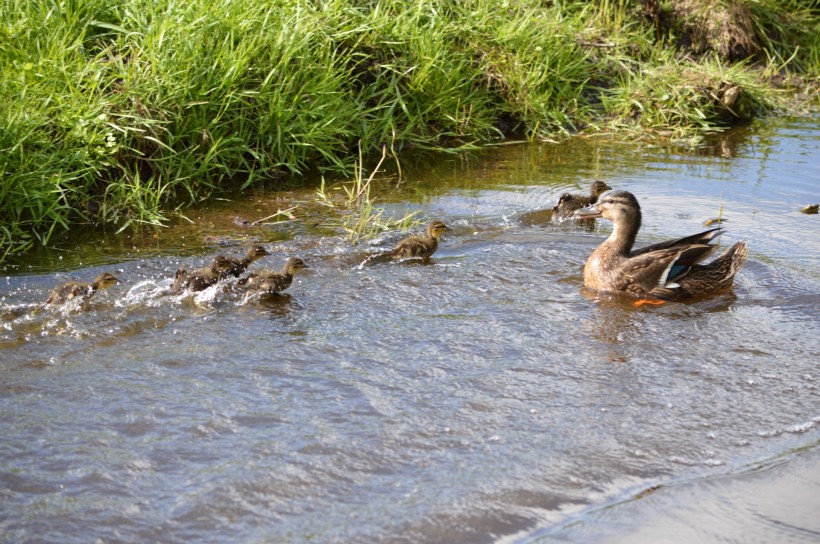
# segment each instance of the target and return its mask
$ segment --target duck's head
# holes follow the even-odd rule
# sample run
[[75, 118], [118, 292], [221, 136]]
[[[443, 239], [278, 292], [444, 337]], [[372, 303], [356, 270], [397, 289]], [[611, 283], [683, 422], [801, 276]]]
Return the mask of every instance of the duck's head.
[[428, 235], [433, 238], [438, 238], [445, 232], [453, 230], [447, 226], [443, 221], [439, 220], [433, 220], [428, 226]]
[[105, 272], [99, 274], [94, 281], [94, 285], [95, 283], [99, 289], [104, 289], [119, 283], [119, 281], [116, 277], [109, 273]]
[[639, 203], [632, 193], [620, 190], [612, 190], [601, 194], [595, 204], [576, 211], [575, 216], [582, 218], [594, 218], [601, 217], [609, 220], [616, 224], [627, 223], [640, 225], [641, 217], [641, 212]]
[[613, 189], [603, 181], [597, 180], [592, 183], [590, 190], [590, 194], [593, 198], [597, 199], [601, 194], [608, 191]]
[[285, 272], [289, 274], [294, 275], [298, 272], [308, 267], [301, 258], [294, 257], [290, 257], [285, 264]]
[[259, 259], [265, 256], [272, 255], [261, 245], [254, 245], [247, 250], [246, 256], [249, 260], [254, 261]]

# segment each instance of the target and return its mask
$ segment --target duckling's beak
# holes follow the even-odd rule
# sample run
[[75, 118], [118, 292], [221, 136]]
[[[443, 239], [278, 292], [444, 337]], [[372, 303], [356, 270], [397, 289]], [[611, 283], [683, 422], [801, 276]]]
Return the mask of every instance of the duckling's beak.
[[603, 215], [594, 203], [593, 205], [576, 210], [573, 214], [577, 217], [584, 218], [595, 218], [600, 217]]

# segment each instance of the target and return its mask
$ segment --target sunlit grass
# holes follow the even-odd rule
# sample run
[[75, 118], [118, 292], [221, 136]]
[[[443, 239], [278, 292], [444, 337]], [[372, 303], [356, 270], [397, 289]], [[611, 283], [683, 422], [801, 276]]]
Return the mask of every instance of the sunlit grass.
[[[714, 59], [682, 60], [673, 28], [665, 29], [645, 17], [639, 3], [622, 0], [509, 2], [502, 0], [394, 0], [306, 2], [302, 0], [94, 0], [55, 2], [51, 0], [0, 0], [0, 255], [47, 243], [53, 233], [81, 223], [115, 226], [115, 231], [141, 225], [162, 225], [179, 210], [220, 191], [248, 187], [313, 171], [359, 177], [362, 169], [376, 161], [383, 146], [390, 144], [394, 158], [410, 148], [465, 150], [505, 138], [552, 139], [584, 130], [644, 130], [685, 137], [753, 116], [782, 105], [757, 75], [773, 78], [792, 72], [809, 81], [818, 74], [818, 24], [807, 1], [746, 0], [763, 51], [755, 64], [726, 64]], [[348, 226], [351, 233], [374, 233], [383, 221], [377, 209], [362, 209], [357, 216], [376, 218]], [[720, 99], [728, 83], [742, 88], [741, 100], [727, 109]]]

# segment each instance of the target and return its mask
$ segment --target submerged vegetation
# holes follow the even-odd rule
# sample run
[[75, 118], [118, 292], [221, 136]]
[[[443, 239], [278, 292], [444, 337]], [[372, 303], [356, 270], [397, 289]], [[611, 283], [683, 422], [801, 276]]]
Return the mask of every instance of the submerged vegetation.
[[[674, 138], [686, 138], [776, 109], [795, 106], [779, 89], [785, 84], [798, 93], [814, 96], [819, 63], [816, 3], [809, 0], [583, 0], [518, 2], [506, 0], [334, 0], [322, 3], [297, 0], [0, 0], [0, 204], [0, 256], [46, 242], [55, 230], [86, 222], [123, 229], [135, 224], [163, 224], [175, 208], [191, 204], [221, 190], [251, 186], [313, 170], [345, 174], [362, 169], [358, 151], [376, 160], [382, 147], [462, 148], [508, 137], [549, 138], [581, 131], [641, 130]], [[373, 209], [352, 215], [360, 219], [379, 213]]]

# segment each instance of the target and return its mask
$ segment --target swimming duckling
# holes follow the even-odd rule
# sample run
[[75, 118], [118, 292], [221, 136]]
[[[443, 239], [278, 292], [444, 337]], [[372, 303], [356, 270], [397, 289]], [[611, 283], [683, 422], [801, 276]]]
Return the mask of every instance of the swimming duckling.
[[430, 258], [436, 252], [439, 243], [439, 239], [443, 233], [451, 230], [442, 220], [434, 220], [427, 226], [427, 236], [411, 236], [400, 241], [393, 250], [381, 255], [386, 255], [391, 256], [395, 259], [420, 258], [425, 260]]
[[226, 258], [231, 264], [230, 268], [227, 272], [227, 275], [238, 277], [245, 272], [252, 263], [261, 258], [270, 254], [262, 245], [254, 245], [247, 250], [245, 258], [241, 259], [231, 258]]
[[601, 194], [612, 189], [604, 182], [599, 180], [592, 183], [590, 189], [590, 193], [588, 196], [579, 194], [563, 193], [560, 197], [557, 204], [553, 209], [553, 219], [564, 219], [572, 217], [575, 211], [595, 203]]
[[201, 291], [215, 284], [221, 279], [227, 278], [234, 265], [231, 259], [220, 255], [215, 257], [212, 263], [207, 267], [191, 271], [181, 268], [176, 271], [174, 283], [171, 289], [175, 293], [179, 293], [186, 289], [194, 291]]
[[246, 289], [247, 293], [243, 301], [257, 294], [276, 294], [288, 288], [291, 284], [295, 275], [300, 271], [307, 267], [302, 259], [295, 257], [291, 257], [286, 262], [282, 270], [278, 272], [270, 271], [259, 273], [252, 273], [238, 281], [237, 285]]
[[61, 286], [54, 289], [51, 293], [45, 304], [61, 304], [79, 297], [85, 299], [91, 298], [99, 289], [105, 289], [118, 283], [120, 281], [110, 273], [104, 272], [99, 274], [93, 282], [89, 283], [83, 283], [72, 281], [68, 282]]
[[652, 303], [659, 301], [710, 295], [731, 286], [736, 273], [749, 256], [745, 242], [737, 242], [710, 264], [698, 264], [715, 251], [717, 247], [708, 243], [724, 231], [719, 227], [690, 236], [658, 243], [636, 250], [631, 249], [641, 225], [641, 211], [637, 199], [628, 191], [611, 191], [603, 194], [595, 205], [579, 210], [575, 215], [592, 218], [601, 217], [611, 220], [614, 225], [611, 235], [592, 252], [584, 267], [584, 286], [600, 291], [620, 292], [647, 299], [639, 302]]

